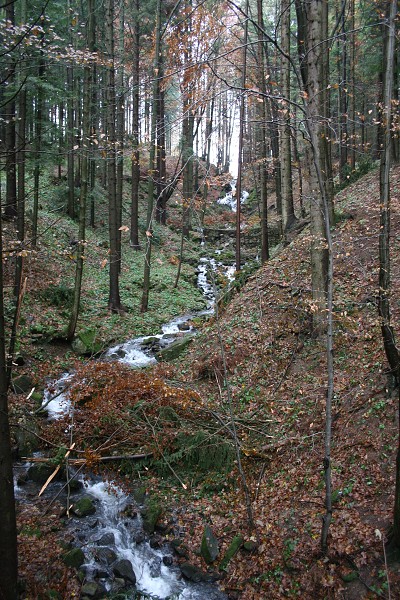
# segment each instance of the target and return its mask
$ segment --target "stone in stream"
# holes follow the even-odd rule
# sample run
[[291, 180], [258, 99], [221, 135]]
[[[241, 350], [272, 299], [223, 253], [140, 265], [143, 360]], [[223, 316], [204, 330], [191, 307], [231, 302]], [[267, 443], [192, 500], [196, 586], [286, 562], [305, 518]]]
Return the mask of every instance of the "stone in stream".
[[201, 555], [207, 564], [213, 563], [216, 559], [219, 553], [219, 548], [218, 541], [216, 537], [208, 525], [206, 525], [203, 533], [201, 545]]
[[[43, 485], [54, 471], [55, 467], [53, 465], [49, 465], [44, 463], [36, 463], [29, 467], [27, 474], [27, 478], [32, 481], [38, 484]], [[58, 479], [60, 478], [60, 474], [58, 474]]]
[[169, 361], [179, 357], [191, 342], [194, 337], [190, 335], [188, 335], [176, 340], [169, 345], [165, 348], [161, 349], [156, 355], [156, 359], [163, 361]]
[[80, 517], [85, 517], [93, 514], [97, 511], [92, 498], [88, 496], [83, 496], [73, 505], [72, 510], [75, 516]]
[[63, 562], [68, 566], [77, 569], [85, 562], [85, 556], [83, 552], [80, 548], [73, 548], [66, 553], [63, 557]]
[[114, 545], [115, 543], [115, 537], [114, 533], [110, 532], [103, 534], [96, 543], [100, 546], [107, 546]]
[[186, 562], [180, 565], [180, 569], [184, 577], [190, 581], [197, 583], [207, 581], [207, 575], [196, 566], [190, 563]]
[[85, 598], [94, 599], [104, 598], [104, 596], [106, 593], [106, 589], [99, 583], [95, 581], [89, 581], [84, 583], [81, 589], [81, 596], [82, 600], [85, 600]]
[[132, 564], [129, 560], [125, 559], [119, 559], [115, 564], [113, 568], [113, 572], [116, 576], [130, 582], [133, 586], [136, 582], [136, 576], [133, 570]]
[[98, 561], [109, 566], [117, 559], [117, 555], [111, 548], [105, 547], [101, 547], [103, 548], [98, 548], [95, 553], [95, 556]]

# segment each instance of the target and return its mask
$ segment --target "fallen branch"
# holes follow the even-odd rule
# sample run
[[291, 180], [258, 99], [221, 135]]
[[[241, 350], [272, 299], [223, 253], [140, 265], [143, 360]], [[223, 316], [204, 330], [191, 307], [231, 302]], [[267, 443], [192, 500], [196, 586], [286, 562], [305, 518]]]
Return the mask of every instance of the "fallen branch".
[[[144, 453], [146, 454], [124, 455], [108, 456], [100, 457], [102, 456], [96, 457], [96, 461], [101, 462], [109, 462], [121, 460], [141, 460], [153, 457], [153, 453]], [[23, 460], [34, 463], [50, 463], [54, 460], [52, 458], [40, 457], [22, 457], [22, 461]], [[69, 459], [68, 463], [75, 466], [84, 465], [88, 461], [84, 458], [78, 458], [76, 459]]]

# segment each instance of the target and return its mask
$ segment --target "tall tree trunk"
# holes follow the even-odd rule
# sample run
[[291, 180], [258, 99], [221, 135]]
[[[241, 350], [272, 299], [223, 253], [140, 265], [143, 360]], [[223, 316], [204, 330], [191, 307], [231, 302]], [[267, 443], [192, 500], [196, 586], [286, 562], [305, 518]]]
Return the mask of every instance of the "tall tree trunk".
[[[39, 83], [37, 87], [37, 91], [35, 111], [35, 120], [34, 157], [35, 159], [33, 177], [34, 181], [33, 202], [32, 231], [32, 243], [35, 248], [37, 244], [38, 226], [39, 201], [40, 191], [40, 167], [41, 163], [40, 158], [42, 139], [43, 124], [44, 104], [44, 98], [43, 83], [45, 72], [45, 65], [43, 55], [43, 51], [41, 51], [39, 60], [38, 75]], [[41, 41], [43, 42], [43, 37]]]
[[74, 96], [74, 83], [73, 66], [67, 66], [66, 71], [67, 90], [68, 94], [67, 105], [67, 181], [68, 189], [67, 212], [68, 215], [72, 220], [75, 216], [75, 162], [74, 158], [75, 132]]
[[3, 250], [2, 231], [0, 226], [0, 511], [1, 515], [0, 524], [0, 599], [5, 600], [17, 600], [17, 570], [18, 566], [17, 555], [17, 535], [15, 509], [13, 471], [8, 410], [7, 385], [7, 374], [5, 332], [4, 304], [3, 297], [4, 288], [3, 269]]
[[[379, 286], [378, 309], [381, 322], [381, 328], [385, 352], [390, 368], [391, 375], [396, 378], [398, 384], [400, 377], [400, 355], [396, 345], [394, 332], [391, 324], [390, 301], [391, 270], [390, 263], [390, 183], [391, 149], [392, 100], [393, 86], [395, 38], [395, 19], [397, 11], [397, 0], [391, 0], [389, 6], [389, 15], [385, 25], [386, 32], [385, 55], [385, 70], [383, 82], [383, 129], [382, 134], [383, 146], [380, 163], [380, 224], [379, 247]], [[396, 462], [396, 476], [395, 497], [393, 519], [393, 527], [390, 541], [393, 546], [400, 549], [400, 430], [398, 436], [398, 446]], [[400, 385], [399, 387], [399, 415], [400, 413]]]
[[306, 114], [306, 125], [310, 143], [308, 150], [308, 164], [311, 200], [310, 206], [311, 228], [311, 255], [312, 289], [314, 309], [313, 322], [316, 333], [326, 336], [327, 378], [324, 457], [323, 462], [325, 486], [325, 512], [323, 516], [321, 532], [321, 549], [325, 554], [327, 550], [329, 529], [332, 517], [331, 441], [332, 421], [332, 404], [334, 387], [333, 362], [333, 257], [329, 207], [327, 189], [323, 141], [321, 122], [323, 96], [321, 92], [323, 81], [321, 52], [323, 47], [323, 9], [321, 0], [296, 0], [296, 7], [298, 23], [298, 44], [301, 63], [301, 73], [304, 85], [304, 106]]
[[[27, 95], [26, 88], [23, 83], [24, 75], [25, 62], [21, 62], [19, 67], [18, 82], [18, 86], [21, 87], [18, 100], [18, 116], [17, 139], [17, 152], [16, 156], [17, 170], [17, 236], [20, 243], [20, 249], [22, 252], [25, 236], [25, 180], [26, 162], [25, 158], [26, 154], [26, 127]], [[23, 255], [20, 251], [17, 256], [14, 289], [14, 295], [17, 301], [16, 304], [18, 307], [18, 300], [20, 296], [22, 278], [23, 262]], [[22, 0], [21, 5], [20, 19], [21, 25], [25, 25], [27, 16], [26, 12], [26, 0]]]
[[115, 68], [114, 63], [115, 59], [114, 46], [114, 0], [107, 0], [106, 5], [106, 45], [109, 65], [106, 70], [107, 86], [107, 104], [106, 108], [107, 114], [107, 142], [108, 147], [107, 158], [107, 177], [109, 212], [109, 228], [110, 250], [109, 281], [109, 297], [108, 308], [113, 312], [120, 312], [122, 309], [120, 298], [119, 285], [119, 266], [120, 262], [119, 245], [119, 228], [117, 198], [116, 181], [116, 102], [115, 79]]
[[157, 96], [159, 88], [159, 81], [158, 76], [161, 57], [161, 0], [157, 0], [156, 19], [156, 37], [155, 54], [153, 72], [153, 98], [151, 124], [151, 140], [149, 162], [148, 193], [147, 219], [146, 238], [146, 247], [144, 271], [143, 291], [141, 302], [141, 312], [146, 312], [148, 307], [150, 284], [152, 237], [152, 229], [154, 198], [154, 174], [156, 166], [157, 121], [158, 100]]
[[259, 169], [260, 175], [260, 193], [261, 209], [260, 213], [261, 235], [261, 259], [262, 263], [266, 262], [269, 258], [268, 219], [268, 207], [267, 203], [268, 197], [267, 184], [268, 180], [267, 175], [267, 168], [266, 115], [266, 94], [267, 90], [266, 85], [265, 68], [264, 39], [263, 33], [264, 29], [263, 8], [263, 4], [262, 0], [257, 0], [257, 13], [258, 35], [257, 54], [258, 58], [259, 86], [263, 96], [260, 100], [262, 100], [259, 104], [259, 118], [260, 122], [259, 127], [260, 153], [260, 165]]
[[134, 28], [133, 51], [132, 63], [133, 65], [132, 78], [133, 100], [132, 120], [133, 138], [133, 145], [131, 163], [132, 186], [131, 191], [131, 216], [130, 245], [136, 250], [140, 249], [139, 240], [138, 213], [139, 201], [140, 165], [139, 142], [139, 130], [140, 126], [139, 119], [139, 106], [140, 96], [139, 92], [140, 78], [140, 33], [139, 16], [140, 0], [135, 0], [134, 5]]
[[280, 17], [281, 27], [281, 46], [282, 50], [281, 63], [282, 80], [281, 84], [282, 90], [282, 94], [285, 104], [281, 113], [280, 148], [280, 161], [282, 208], [282, 228], [285, 233], [292, 228], [296, 220], [294, 209], [292, 179], [291, 136], [290, 123], [290, 115], [291, 111], [290, 100], [290, 10], [291, 4], [290, 0], [281, 0], [281, 13]]
[[[7, 71], [6, 79], [11, 96], [6, 102], [4, 113], [6, 123], [5, 128], [6, 169], [6, 199], [4, 211], [6, 217], [13, 218], [17, 216], [17, 190], [16, 167], [16, 116], [15, 112], [16, 108], [14, 96], [15, 90], [15, 69], [14, 58], [10, 56]], [[14, 2], [9, 2], [6, 6], [6, 21], [10, 27], [14, 27], [15, 23], [15, 17]]]
[[125, 115], [124, 108], [125, 103], [124, 80], [124, 34], [125, 18], [124, 3], [122, 2], [120, 6], [119, 23], [119, 67], [117, 71], [118, 86], [116, 112], [116, 132], [117, 148], [116, 155], [117, 159], [116, 176], [116, 192], [117, 198], [116, 202], [117, 210], [118, 232], [118, 240], [119, 272], [121, 268], [121, 258], [122, 250], [121, 243], [122, 233], [121, 229], [122, 223], [123, 182], [124, 154]]
[[[81, 176], [79, 215], [79, 238], [76, 250], [76, 265], [75, 280], [73, 302], [67, 334], [67, 341], [71, 342], [74, 337], [79, 314], [84, 261], [86, 226], [86, 212], [87, 196], [90, 178], [89, 161], [91, 138], [91, 65], [85, 64], [84, 70], [83, 91], [82, 127], [81, 162]], [[94, 10], [94, 0], [87, 0], [88, 12], [88, 28], [87, 35], [89, 52], [93, 52]]]
[[242, 184], [243, 149], [244, 128], [245, 118], [245, 112], [246, 90], [245, 92], [247, 73], [247, 54], [248, 32], [248, 27], [249, 1], [246, 0], [244, 32], [243, 45], [242, 71], [241, 86], [240, 110], [239, 119], [239, 132], [238, 155], [238, 174], [236, 188], [236, 252], [235, 256], [236, 262], [236, 271], [240, 271], [241, 267], [241, 206]]
[[[166, 182], [166, 164], [165, 131], [165, 92], [162, 82], [159, 86], [159, 90], [158, 94], [159, 98], [157, 128], [157, 196], [156, 221], [166, 226], [166, 201], [167, 197], [165, 192]], [[163, 76], [163, 66], [161, 61], [159, 70], [161, 83]]]

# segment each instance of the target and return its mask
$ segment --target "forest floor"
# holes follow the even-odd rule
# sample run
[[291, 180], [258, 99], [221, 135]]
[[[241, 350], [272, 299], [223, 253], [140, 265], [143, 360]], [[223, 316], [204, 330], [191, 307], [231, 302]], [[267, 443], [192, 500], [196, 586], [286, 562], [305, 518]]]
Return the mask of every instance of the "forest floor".
[[[385, 559], [384, 544], [390, 529], [394, 502], [395, 458], [398, 440], [398, 390], [392, 391], [388, 380], [377, 311], [379, 210], [379, 175], [375, 170], [337, 194], [335, 205], [337, 221], [334, 233], [334, 361], [335, 365], [332, 454], [334, 511], [329, 536], [329, 550], [325, 557], [320, 552], [321, 517], [324, 513], [323, 469], [325, 402], [327, 381], [325, 343], [313, 334], [309, 249], [310, 233], [306, 227], [292, 242], [249, 278], [201, 329], [185, 355], [170, 364], [160, 364], [136, 377], [129, 392], [147, 398], [152, 408], [146, 416], [147, 422], [159, 422], [160, 406], [172, 408], [180, 419], [166, 421], [156, 434], [144, 436], [145, 424], [132, 429], [131, 450], [160, 452], [170, 457], [177, 477], [161, 477], [156, 465], [139, 475], [152, 492], [169, 496], [164, 518], [167, 523], [171, 513], [179, 516], [183, 542], [188, 548], [190, 561], [206, 569], [198, 552], [205, 524], [209, 524], [219, 541], [221, 558], [236, 534], [253, 543], [252, 551], [241, 548], [227, 566], [219, 586], [232, 598], [249, 599], [280, 598], [325, 599], [400, 598], [400, 567], [397, 561]], [[41, 571], [43, 582], [59, 577], [59, 598], [79, 596], [79, 582], [59, 563], [61, 528], [57, 524], [57, 510], [42, 523], [40, 505], [19, 509], [21, 574], [30, 588], [30, 570]], [[215, 472], [209, 465], [200, 475], [187, 465], [179, 470], [179, 448], [176, 441], [181, 430], [187, 437], [189, 431], [206, 433], [217, 448], [221, 440], [230, 444], [235, 437], [240, 445], [241, 470], [235, 457]], [[392, 285], [391, 308], [395, 335], [400, 332], [400, 253], [396, 250], [400, 234], [400, 167], [392, 171]], [[38, 378], [54, 374], [63, 365], [74, 361], [60, 348], [47, 358], [45, 349], [29, 364]], [[83, 409], [87, 416], [76, 427], [76, 441], [83, 444], [95, 411], [105, 410], [99, 402]], [[116, 406], [123, 413], [128, 383], [113, 382]], [[31, 289], [43, 288], [43, 273], [39, 265], [31, 271]], [[104, 318], [121, 333], [116, 317], [107, 317], [103, 306]], [[156, 258], [172, 266], [168, 252]], [[61, 430], [52, 432], [54, 444], [61, 439]], [[30, 534], [40, 521], [41, 536]], [[25, 593], [22, 598], [50, 597]], [[12, 409], [21, 401], [12, 394]], [[21, 348], [29, 347], [26, 339]]]

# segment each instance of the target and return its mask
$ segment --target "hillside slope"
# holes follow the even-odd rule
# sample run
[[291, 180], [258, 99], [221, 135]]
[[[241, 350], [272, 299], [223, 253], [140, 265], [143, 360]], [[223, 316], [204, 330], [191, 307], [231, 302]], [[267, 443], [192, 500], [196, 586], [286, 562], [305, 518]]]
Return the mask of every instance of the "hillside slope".
[[[239, 552], [229, 566], [224, 585], [234, 596], [242, 599], [295, 597], [308, 598], [357, 598], [387, 596], [387, 582], [382, 544], [377, 529], [385, 535], [390, 525], [394, 496], [395, 454], [398, 432], [396, 392], [390, 393], [377, 314], [379, 203], [378, 175], [374, 171], [340, 193], [336, 199], [337, 224], [334, 233], [334, 270], [335, 384], [332, 456], [333, 466], [334, 512], [330, 533], [328, 558], [320, 557], [320, 534], [324, 495], [322, 472], [326, 378], [325, 347], [312, 335], [309, 254], [309, 233], [306, 229], [282, 252], [256, 273], [215, 320], [203, 329], [179, 369], [220, 419], [221, 427], [230, 428], [230, 406], [237, 417], [237, 434], [240, 441], [256, 529], [251, 536], [260, 543], [255, 553]], [[226, 548], [235, 533], [246, 532], [247, 515], [242, 485], [235, 469], [210, 497], [199, 497], [193, 505], [191, 548], [198, 548], [204, 522], [210, 523]], [[394, 331], [400, 335], [400, 257], [397, 246], [400, 230], [400, 170], [398, 166], [392, 173], [392, 303]], [[392, 597], [400, 595], [399, 565], [392, 565], [389, 574]]]

